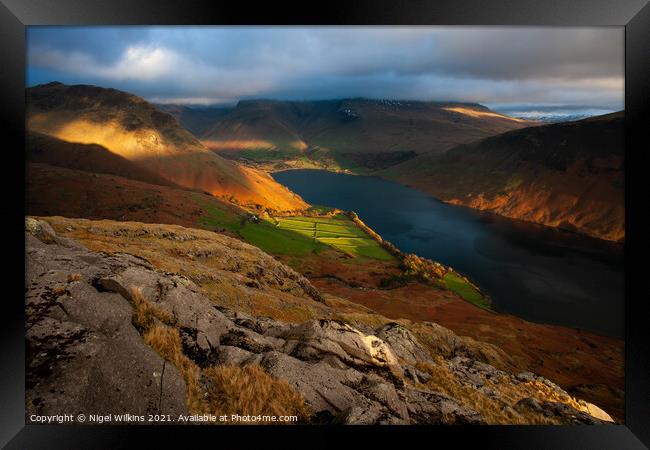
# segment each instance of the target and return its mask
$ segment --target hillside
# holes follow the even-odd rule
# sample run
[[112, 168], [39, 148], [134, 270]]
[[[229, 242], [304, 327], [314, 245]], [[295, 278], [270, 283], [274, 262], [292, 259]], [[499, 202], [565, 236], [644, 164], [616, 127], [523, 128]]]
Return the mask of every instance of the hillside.
[[307, 101], [306, 102], [263, 100], [240, 101], [237, 107], [217, 121], [214, 126], [199, 137], [210, 148], [221, 154], [234, 158], [243, 158], [253, 163], [262, 164], [266, 167], [280, 168], [288, 166], [340, 168], [361, 171], [370, 171], [388, 167], [423, 153], [438, 154], [456, 145], [503, 132], [529, 126], [530, 122], [498, 114], [479, 104], [357, 99]]
[[274, 181], [268, 174], [226, 160], [208, 150], [170, 115], [159, 110], [139, 97], [117, 90], [84, 85], [67, 86], [60, 83], [51, 83], [27, 89], [27, 127], [29, 131], [40, 133], [73, 143], [100, 145], [117, 155], [156, 175], [182, 187], [236, 200], [243, 204], [282, 210], [304, 209], [307, 205], [302, 199]]
[[26, 138], [26, 162], [31, 163], [39, 163], [96, 173], [111, 174], [156, 185], [178, 187], [173, 183], [162, 177], [110, 151], [101, 145], [93, 144], [82, 144], [65, 141], [43, 134], [28, 131]]
[[[211, 232], [167, 225], [29, 217], [25, 219], [26, 264], [26, 414], [54, 414], [62, 408], [90, 414], [106, 408], [116, 414], [171, 414], [176, 421], [183, 414], [295, 415], [299, 423], [386, 424], [599, 424], [613, 421], [609, 415], [596, 406], [571, 395], [547, 379], [526, 371], [513, 375], [491, 364], [507, 357], [500, 348], [461, 337], [436, 324], [390, 320], [357, 305], [329, 296], [326, 300], [304, 277], [252, 246]], [[251, 314], [240, 310], [246, 304], [266, 305], [263, 314]], [[302, 308], [306, 315], [287, 320], [286, 308]], [[217, 283], [221, 289], [205, 289], [207, 282]]]
[[509, 132], [453, 148], [443, 155], [424, 155], [384, 171], [383, 175], [420, 189], [444, 201], [496, 213], [508, 217], [565, 229], [608, 240], [620, 242], [625, 239], [624, 180], [624, 114], [620, 112], [577, 121], [537, 126]]
[[150, 223], [172, 223], [187, 226], [196, 226], [208, 209], [218, 209], [235, 217], [247, 212], [239, 206], [204, 193], [193, 192], [170, 186], [149, 183], [106, 173], [98, 173], [40, 163], [28, 162], [26, 169], [26, 182], [25, 192], [27, 213], [37, 215], [58, 215], [62, 216], [95, 219], [128, 220]]
[[154, 104], [158, 109], [171, 115], [187, 130], [195, 136], [201, 136], [213, 126], [219, 120], [233, 109], [233, 107], [215, 107], [189, 106], [174, 104]]
[[[103, 230], [100, 219], [119, 221], [127, 228], [126, 221], [141, 222], [136, 227], [147, 228], [142, 224], [173, 224], [210, 231], [216, 236], [224, 234], [255, 245], [309, 279], [335, 309], [341, 301], [361, 305], [393, 320], [409, 319], [416, 323], [426, 321], [435, 322], [462, 336], [469, 336], [479, 345], [496, 345], [509, 355], [490, 359], [492, 364], [510, 372], [531, 371], [550, 379], [569, 392], [598, 405], [616, 417], [623, 418], [623, 341], [569, 328], [531, 323], [514, 316], [494, 313], [476, 306], [455, 292], [437, 284], [424, 283], [405, 273], [401, 263], [395, 258], [387, 260], [381, 256], [381, 247], [367, 247], [368, 239], [343, 237], [352, 233], [351, 225], [318, 227], [325, 236], [335, 229], [338, 239], [331, 240], [311, 237], [316, 222], [338, 221], [334, 218], [307, 217], [299, 220], [281, 217], [249, 222], [250, 213], [244, 209], [215, 197], [172, 187], [150, 184], [117, 176], [30, 162], [27, 166], [26, 206], [28, 215], [59, 216], [93, 219], [83, 231], [74, 224], [76, 220], [58, 218], [49, 220], [64, 234], [72, 233], [86, 244], [99, 240], [97, 251], [111, 250], [125, 252], [155, 261], [162, 261], [155, 253], [165, 247], [165, 240], [140, 231], [112, 237]], [[236, 309], [253, 314], [272, 315], [283, 320], [305, 320], [313, 316], [303, 304], [274, 303], [268, 295], [256, 297], [236, 297]], [[181, 270], [180, 274], [191, 275], [209, 292], [220, 292], [231, 289], [213, 278], [212, 269], [207, 266], [196, 272], [203, 263], [187, 253], [172, 265], [160, 266], [165, 270]], [[347, 317], [361, 327], [359, 316], [340, 311], [338, 317]], [[308, 228], [302, 223], [306, 220], [311, 221]], [[347, 246], [355, 243], [355, 252]]]

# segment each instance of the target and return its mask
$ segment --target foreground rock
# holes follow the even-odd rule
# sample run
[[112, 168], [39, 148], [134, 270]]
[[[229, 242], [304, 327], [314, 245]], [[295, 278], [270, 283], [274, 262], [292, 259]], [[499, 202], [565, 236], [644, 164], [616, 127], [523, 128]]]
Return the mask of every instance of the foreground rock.
[[[394, 322], [364, 333], [343, 322], [332, 320], [312, 320], [299, 324], [289, 324], [263, 317], [256, 317], [213, 304], [195, 283], [184, 277], [157, 271], [145, 260], [124, 254], [110, 255], [91, 252], [75, 242], [58, 236], [45, 221], [28, 218], [26, 222], [27, 257], [26, 286], [27, 336], [27, 414], [93, 413], [180, 414], [188, 412], [188, 387], [178, 369], [146, 344], [134, 318], [137, 291], [165, 322], [155, 322], [179, 331], [183, 355], [198, 367], [260, 365], [269, 375], [284, 380], [303, 397], [310, 411], [309, 422], [353, 424], [478, 424], [499, 422], [495, 417], [507, 417], [514, 423], [603, 423], [588, 413], [588, 405], [575, 401], [549, 381], [529, 373], [514, 377], [472, 358], [459, 344], [451, 346], [459, 350], [432, 355], [407, 328]], [[477, 410], [483, 400], [502, 409], [493, 415], [490, 409]], [[535, 393], [545, 391], [544, 398]]]
[[100, 292], [89, 282], [102, 273], [124, 270], [141, 262], [128, 257], [118, 258], [104, 258], [90, 253], [73, 242], [57, 237], [47, 223], [28, 220], [26, 224], [31, 233], [27, 233], [26, 327], [27, 349], [26, 386], [27, 414], [108, 414], [165, 414], [186, 412], [184, 383], [175, 367], [167, 362], [142, 341], [141, 336], [131, 324], [132, 308], [128, 301], [118, 293]]

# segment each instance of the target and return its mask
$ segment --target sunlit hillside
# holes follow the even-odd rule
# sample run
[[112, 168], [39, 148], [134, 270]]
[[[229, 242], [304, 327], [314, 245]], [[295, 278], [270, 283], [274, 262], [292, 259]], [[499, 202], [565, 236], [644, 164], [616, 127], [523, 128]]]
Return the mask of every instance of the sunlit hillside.
[[28, 89], [27, 96], [28, 105], [27, 126], [29, 130], [52, 136], [65, 141], [84, 144], [97, 144], [122, 157], [180, 186], [222, 197], [230, 198], [243, 204], [283, 210], [303, 209], [307, 205], [302, 199], [274, 181], [268, 174], [250, 168], [242, 167], [209, 151], [195, 138], [178, 124], [172, 116], [159, 110], [139, 97], [117, 90], [82, 85], [67, 86], [57, 82]]

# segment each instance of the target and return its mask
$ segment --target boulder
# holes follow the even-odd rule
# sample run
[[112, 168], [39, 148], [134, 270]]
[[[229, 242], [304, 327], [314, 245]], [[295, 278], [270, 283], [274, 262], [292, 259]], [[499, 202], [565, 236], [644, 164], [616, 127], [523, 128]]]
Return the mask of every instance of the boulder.
[[390, 346], [391, 350], [396, 356], [407, 364], [414, 365], [419, 362], [422, 363], [432, 362], [431, 354], [422, 346], [410, 330], [396, 323], [389, 323], [378, 329], [376, 333], [377, 337], [381, 339]]
[[309, 321], [288, 330], [279, 336], [286, 341], [282, 351], [302, 360], [321, 360], [326, 355], [333, 355], [345, 364], [358, 367], [385, 368], [397, 375], [402, 375], [402, 370], [390, 347], [378, 337], [371, 335], [366, 335], [347, 324], [339, 321], [322, 319]]
[[385, 423], [408, 423], [408, 414], [406, 405], [398, 396], [394, 386], [389, 382], [379, 377], [365, 374], [353, 368], [335, 368], [325, 361], [303, 361], [277, 351], [273, 351], [264, 355], [259, 363], [270, 374], [286, 380], [303, 395], [314, 416], [328, 418], [329, 423], [377, 423], [381, 418], [389, 421]]

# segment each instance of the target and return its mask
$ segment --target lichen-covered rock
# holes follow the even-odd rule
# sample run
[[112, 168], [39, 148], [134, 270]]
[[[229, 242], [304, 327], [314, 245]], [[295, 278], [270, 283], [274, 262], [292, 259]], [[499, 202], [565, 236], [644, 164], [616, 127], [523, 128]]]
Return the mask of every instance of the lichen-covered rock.
[[479, 424], [485, 424], [486, 422], [483, 416], [470, 408], [463, 406], [459, 402], [444, 395], [437, 393], [419, 389], [408, 389], [407, 394], [408, 402], [407, 402], [411, 423], [418, 424], [458, 424], [462, 425]]
[[389, 323], [380, 328], [377, 332], [377, 336], [389, 345], [395, 355], [403, 361], [414, 366], [417, 362], [423, 363], [431, 361], [431, 356], [428, 351], [424, 348], [410, 330], [396, 323]]
[[495, 380], [502, 377], [509, 377], [506, 373], [497, 369], [490, 365], [470, 358], [458, 356], [449, 360], [449, 367], [454, 374], [465, 384], [469, 384], [476, 388], [483, 386], [487, 380]]
[[[36, 233], [27, 235], [26, 324], [26, 415], [74, 413], [97, 414], [179, 414], [187, 412], [185, 384], [177, 369], [145, 344], [137, 331], [131, 324], [131, 307], [124, 297], [115, 293], [97, 291], [90, 283], [98, 273], [111, 271], [115, 267], [121, 267], [120, 262], [107, 257], [94, 260], [88, 251], [75, 246], [62, 246], [44, 223], [32, 223], [26, 228]], [[99, 261], [98, 265], [85, 262], [90, 261]]]
[[515, 404], [514, 409], [519, 412], [534, 412], [548, 417], [552, 417], [560, 419], [565, 423], [576, 424], [589, 424], [587, 425], [603, 424], [604, 422], [582, 411], [579, 411], [562, 402], [557, 402], [545, 401], [541, 402], [533, 398], [528, 397], [522, 399]]

